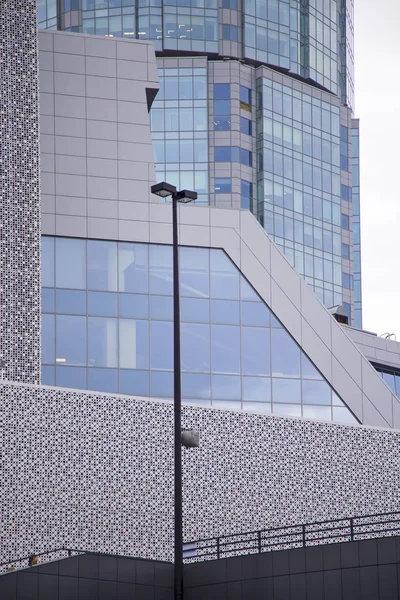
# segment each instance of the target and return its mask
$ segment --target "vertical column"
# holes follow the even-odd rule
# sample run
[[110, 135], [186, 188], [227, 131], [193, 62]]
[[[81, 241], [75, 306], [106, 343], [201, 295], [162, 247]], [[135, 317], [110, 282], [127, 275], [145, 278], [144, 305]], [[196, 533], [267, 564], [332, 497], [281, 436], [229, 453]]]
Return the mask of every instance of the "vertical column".
[[0, 92], [0, 138], [1, 142], [0, 159], [0, 356], [5, 362], [4, 377], [9, 380], [39, 384], [40, 378], [40, 213], [39, 168], [39, 125], [37, 5], [35, 0], [8, 0], [0, 3], [0, 72], [2, 76]]

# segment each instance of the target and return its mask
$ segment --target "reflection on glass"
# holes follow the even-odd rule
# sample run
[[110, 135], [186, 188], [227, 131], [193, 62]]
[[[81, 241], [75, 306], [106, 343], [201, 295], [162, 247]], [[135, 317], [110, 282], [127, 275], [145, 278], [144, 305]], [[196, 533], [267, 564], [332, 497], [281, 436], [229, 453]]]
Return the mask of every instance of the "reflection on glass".
[[182, 373], [182, 394], [183, 398], [200, 398], [209, 399], [211, 396], [210, 374], [188, 373]]
[[148, 246], [144, 244], [130, 244], [120, 243], [118, 255], [119, 275], [119, 292], [142, 293], [148, 293]]
[[116, 242], [108, 242], [88, 240], [87, 245], [87, 279], [88, 289], [96, 290], [113, 291], [117, 291], [117, 246]]
[[55, 240], [51, 237], [42, 236], [41, 272], [42, 282], [42, 286], [54, 287], [55, 282], [54, 259], [54, 246]]
[[169, 372], [151, 371], [150, 375], [151, 381], [151, 396], [161, 398], [168, 398], [173, 397], [173, 373]]
[[[85, 388], [169, 399], [173, 396], [173, 333], [172, 252], [169, 246], [59, 239], [48, 238], [46, 242], [47, 282], [59, 283], [58, 287], [44, 287], [42, 302], [43, 382], [68, 387]], [[325, 419], [337, 419], [343, 422], [356, 422], [348, 409], [223, 251], [213, 249], [180, 247], [182, 391], [186, 401], [205, 406], [217, 401], [220, 406], [262, 412]], [[269, 191], [281, 197], [283, 206], [307, 202], [312, 216], [317, 206], [319, 217], [324, 204], [305, 194], [287, 194], [283, 185], [276, 182]], [[65, 257], [58, 256], [59, 249], [79, 261], [78, 273], [70, 271]], [[332, 272], [333, 261], [320, 257], [318, 269]], [[392, 372], [381, 375], [395, 390], [398, 377]], [[55, 281], [51, 279], [52, 261], [55, 255], [58, 268]], [[316, 267], [316, 260], [304, 262], [306, 267]], [[88, 285], [97, 291], [86, 289], [86, 268], [88, 269]], [[86, 266], [86, 246], [88, 250], [88, 266]], [[313, 240], [313, 225], [310, 235]]]
[[79, 314], [83, 315], [87, 313], [86, 306], [86, 291], [68, 290], [56, 289], [56, 313], [73, 314]]
[[56, 286], [62, 288], [86, 289], [86, 240], [63, 238], [55, 238], [56, 254]]
[[299, 417], [301, 416], [301, 406], [296, 406], [292, 404], [273, 404], [273, 414], [290, 416]]
[[244, 401], [265, 402], [271, 402], [271, 379], [263, 377], [242, 377], [242, 397]]
[[331, 420], [331, 408], [327, 406], [303, 406], [303, 417], [315, 419]]
[[88, 371], [88, 389], [100, 391], [105, 392], [118, 392], [118, 372], [116, 369], [112, 369], [90, 368]]
[[134, 395], [145, 396], [149, 396], [150, 385], [149, 384], [149, 371], [131, 370], [121, 369], [119, 372], [119, 390], [121, 393]]
[[87, 389], [86, 374], [86, 368], [80, 367], [56, 366], [56, 381], [55, 385], [62, 387], [72, 388], [79, 389]]
[[86, 365], [87, 358], [86, 351], [86, 318], [82, 316], [76, 316], [56, 315], [56, 363], [61, 364], [82, 366]]
[[118, 365], [118, 352], [117, 319], [98, 317], [88, 317], [88, 366], [111, 367], [116, 368]]
[[212, 395], [213, 399], [226, 399], [239, 400], [241, 397], [241, 382], [239, 376], [225, 375], [218, 375], [212, 374]]
[[306, 380], [302, 379], [302, 398], [303, 404], [330, 405], [331, 403], [331, 389], [325, 381], [318, 381]]
[[211, 325], [211, 345], [212, 371], [218, 373], [240, 373], [240, 330], [238, 327], [222, 325]]
[[272, 378], [272, 399], [273, 403], [292, 403], [301, 404], [301, 393], [300, 380], [286, 379]]
[[271, 344], [272, 366], [272, 374], [276, 376], [296, 377], [300, 377], [300, 349], [287, 332], [282, 328], [275, 328], [271, 330]]

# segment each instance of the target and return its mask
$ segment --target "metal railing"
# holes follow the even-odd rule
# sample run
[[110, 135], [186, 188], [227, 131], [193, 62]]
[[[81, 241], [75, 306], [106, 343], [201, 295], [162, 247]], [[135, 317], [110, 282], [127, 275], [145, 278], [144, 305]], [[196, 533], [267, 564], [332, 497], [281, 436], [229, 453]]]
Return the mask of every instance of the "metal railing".
[[400, 535], [400, 512], [391, 512], [357, 517], [335, 519], [305, 524], [280, 527], [203, 539], [185, 543], [183, 550], [183, 557], [186, 562], [209, 560], [288, 549], [299, 548], [326, 544]]
[[6, 562], [0, 564], [0, 575], [26, 568], [31, 566], [31, 560], [34, 555], [39, 558], [38, 562], [34, 566], [39, 566], [49, 562], [83, 554], [89, 554], [92, 552], [81, 550], [65, 548], [59, 548], [43, 552], [32, 553], [28, 556], [21, 557], [16, 559], [11, 559]]

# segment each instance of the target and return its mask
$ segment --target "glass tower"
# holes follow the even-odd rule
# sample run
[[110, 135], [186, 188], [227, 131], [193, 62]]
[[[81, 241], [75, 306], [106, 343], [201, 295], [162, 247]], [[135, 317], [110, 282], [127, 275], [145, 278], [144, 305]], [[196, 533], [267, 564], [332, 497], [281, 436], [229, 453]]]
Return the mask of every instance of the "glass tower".
[[197, 189], [199, 204], [249, 209], [269, 233], [290, 262], [312, 287], [325, 306], [344, 305], [349, 314], [351, 324], [361, 326], [360, 253], [359, 232], [358, 121], [351, 120], [354, 92], [353, 21], [354, 0], [174, 0], [39, 0], [39, 27], [99, 35], [153, 40], [157, 52], [161, 87], [151, 110], [151, 125], [158, 178], [181, 187]]

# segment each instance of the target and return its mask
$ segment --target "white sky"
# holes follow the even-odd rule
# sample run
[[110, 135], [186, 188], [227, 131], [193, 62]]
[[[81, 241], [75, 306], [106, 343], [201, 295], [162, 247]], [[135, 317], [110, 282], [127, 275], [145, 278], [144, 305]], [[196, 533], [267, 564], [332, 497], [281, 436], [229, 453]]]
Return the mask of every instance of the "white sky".
[[363, 327], [379, 334], [386, 332], [395, 332], [400, 341], [400, 147], [400, 116], [400, 0], [355, 0], [355, 117], [360, 118], [361, 214], [361, 241], [363, 300]]

